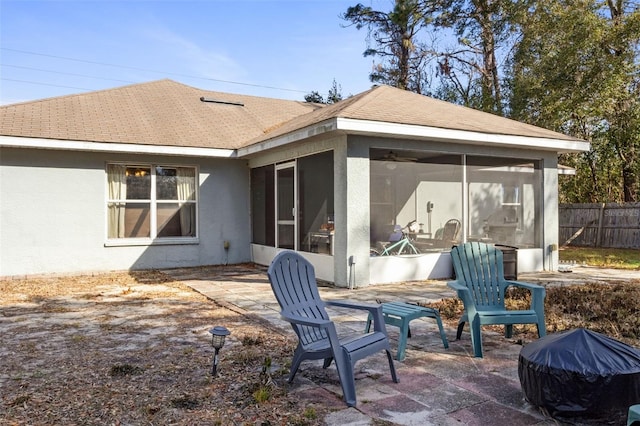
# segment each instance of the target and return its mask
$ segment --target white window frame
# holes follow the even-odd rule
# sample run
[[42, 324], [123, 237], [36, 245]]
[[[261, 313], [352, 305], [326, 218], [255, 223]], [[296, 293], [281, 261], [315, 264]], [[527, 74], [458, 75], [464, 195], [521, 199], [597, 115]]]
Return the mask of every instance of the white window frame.
[[[105, 165], [105, 180], [106, 184], [105, 193], [105, 246], [129, 246], [195, 244], [199, 244], [199, 167], [195, 165], [160, 163], [120, 162], [107, 162]], [[109, 211], [109, 204], [114, 202], [130, 202], [149, 203], [150, 219], [149, 217], [150, 237], [125, 238], [109, 238], [109, 223], [108, 219]], [[109, 165], [120, 165], [129, 168], [149, 168], [151, 172], [151, 178], [150, 199], [137, 199], [133, 200], [121, 199], [109, 199], [109, 178], [107, 169]], [[186, 236], [158, 237], [157, 220], [157, 212], [158, 204], [170, 204], [195, 204], [195, 215], [196, 227], [195, 236]], [[157, 199], [156, 182], [156, 171], [158, 167], [163, 168], [190, 168], [194, 170], [195, 200], [183, 200], [185, 201]]]

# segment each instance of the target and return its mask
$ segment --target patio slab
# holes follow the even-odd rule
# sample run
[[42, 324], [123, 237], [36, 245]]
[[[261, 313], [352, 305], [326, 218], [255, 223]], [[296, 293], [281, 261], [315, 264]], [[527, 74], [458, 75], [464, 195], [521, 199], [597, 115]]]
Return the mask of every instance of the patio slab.
[[[356, 363], [356, 387], [358, 402], [356, 407], [348, 408], [344, 405], [334, 364], [324, 371], [321, 361], [304, 361], [289, 391], [300, 394], [300, 398], [321, 401], [336, 409], [323, 420], [326, 425], [373, 425], [383, 423], [404, 425], [549, 425], [561, 423], [546, 417], [524, 399], [517, 372], [518, 355], [522, 347], [521, 336], [516, 334], [513, 339], [507, 339], [501, 334], [483, 330], [485, 358], [474, 358], [467, 326], [460, 340], [455, 340], [455, 329], [444, 324], [450, 347], [444, 350], [435, 321], [429, 318], [421, 318], [411, 322], [412, 337], [408, 339], [405, 361], [394, 360], [400, 381], [397, 385], [390, 378], [386, 355], [372, 356]], [[223, 271], [219, 268], [179, 269], [163, 271], [219, 303], [256, 318], [286, 333], [293, 333], [289, 324], [279, 318], [279, 309], [266, 276], [266, 268], [243, 265], [231, 265]], [[388, 301], [429, 302], [455, 296], [443, 280], [369, 286], [352, 290], [325, 286], [319, 288], [323, 300], [348, 299], [371, 303]], [[569, 273], [520, 274], [519, 280], [554, 285], [570, 285], [597, 279], [619, 280], [640, 278], [640, 272], [622, 272], [577, 266]], [[367, 314], [330, 307], [329, 314], [337, 324], [338, 331], [364, 331]], [[388, 327], [394, 357], [398, 342], [398, 328]]]

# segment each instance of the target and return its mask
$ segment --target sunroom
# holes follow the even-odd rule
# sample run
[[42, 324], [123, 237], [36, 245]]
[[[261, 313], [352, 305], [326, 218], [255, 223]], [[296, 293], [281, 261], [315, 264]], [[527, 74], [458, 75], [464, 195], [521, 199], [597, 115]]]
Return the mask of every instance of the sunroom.
[[545, 199], [556, 199], [557, 177], [555, 155], [526, 151], [507, 155], [514, 150], [482, 149], [470, 146], [446, 151], [433, 142], [433, 149], [402, 149], [380, 146], [375, 139], [354, 136], [347, 138], [353, 151], [368, 152], [367, 157], [339, 158], [339, 153], [350, 149], [334, 149], [287, 159], [251, 168], [252, 250], [254, 261], [267, 265], [280, 248], [301, 251], [313, 262], [319, 278], [349, 287], [396, 281], [451, 277], [452, 272], [448, 253], [453, 245], [467, 241], [481, 241], [499, 245], [515, 252], [521, 272], [553, 269], [556, 260], [554, 248], [557, 243], [557, 203], [550, 203], [545, 209]]
[[[520, 272], [557, 269], [557, 210], [558, 152], [577, 152], [588, 149], [588, 144], [547, 130], [390, 88], [375, 96], [377, 89], [310, 114], [283, 127], [269, 139], [239, 150], [239, 156], [248, 158], [251, 171], [252, 258], [257, 263], [268, 264], [279, 250], [290, 249], [302, 252], [314, 265], [318, 277], [341, 286], [353, 287], [379, 283], [450, 277], [452, 273], [449, 251], [453, 245], [468, 241], [481, 241], [498, 245], [512, 254]], [[395, 116], [386, 110], [400, 99], [405, 100], [406, 114]], [[429, 123], [442, 125], [448, 115], [450, 128], [434, 127]]]

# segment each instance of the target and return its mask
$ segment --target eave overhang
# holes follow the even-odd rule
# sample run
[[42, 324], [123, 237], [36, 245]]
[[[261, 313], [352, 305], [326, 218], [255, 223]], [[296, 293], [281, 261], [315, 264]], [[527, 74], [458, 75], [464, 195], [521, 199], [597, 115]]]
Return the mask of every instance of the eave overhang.
[[336, 132], [343, 132], [347, 134], [440, 141], [463, 144], [536, 149], [561, 153], [574, 153], [588, 151], [590, 146], [588, 142], [579, 140], [550, 138], [488, 133], [405, 124], [344, 118], [337, 117], [281, 135], [260, 141], [243, 148], [236, 150], [239, 158], [304, 140], [314, 136]]
[[0, 147], [25, 148], [45, 149], [79, 151], [94, 152], [126, 153], [135, 154], [149, 154], [179, 156], [217, 158], [236, 158], [236, 150], [211, 148], [168, 146], [144, 145], [136, 144], [96, 142], [86, 141], [68, 140], [7, 136], [0, 136]]

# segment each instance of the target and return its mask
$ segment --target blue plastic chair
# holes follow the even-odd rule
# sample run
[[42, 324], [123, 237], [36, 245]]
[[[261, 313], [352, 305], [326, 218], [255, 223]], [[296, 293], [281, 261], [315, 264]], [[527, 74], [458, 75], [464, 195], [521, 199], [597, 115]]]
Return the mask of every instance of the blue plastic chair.
[[[310, 359], [324, 359], [323, 368], [327, 368], [334, 359], [336, 365], [345, 401], [348, 406], [356, 406], [354, 366], [357, 361], [382, 350], [386, 351], [393, 382], [398, 382], [382, 311], [381, 305], [356, 303], [345, 301], [335, 301], [323, 302], [319, 295], [313, 266], [298, 253], [291, 251], [282, 251], [274, 258], [267, 272], [275, 296], [281, 308], [281, 317], [291, 324], [298, 338], [298, 344], [295, 350], [288, 381], [292, 382], [302, 361]], [[325, 309], [326, 305], [365, 310], [371, 314], [374, 324], [374, 330], [370, 333], [353, 335], [342, 339], [338, 337], [335, 325], [330, 319]]]
[[635, 426], [640, 425], [640, 404], [638, 404], [630, 407], [629, 408], [627, 422], [627, 426]]
[[[464, 306], [464, 312], [459, 321], [456, 338], [460, 339], [465, 323], [469, 322], [471, 334], [471, 339], [475, 357], [483, 357], [483, 352], [481, 334], [481, 325], [505, 324], [505, 337], [512, 337], [513, 324], [536, 324], [539, 337], [546, 335], [544, 308], [545, 289], [538, 285], [516, 281], [505, 280], [503, 266], [503, 253], [492, 245], [478, 242], [470, 242], [452, 248], [451, 254], [456, 280], [448, 282], [448, 286], [456, 291]], [[507, 310], [505, 306], [505, 290], [510, 286], [521, 287], [531, 291], [531, 305], [529, 310]]]

